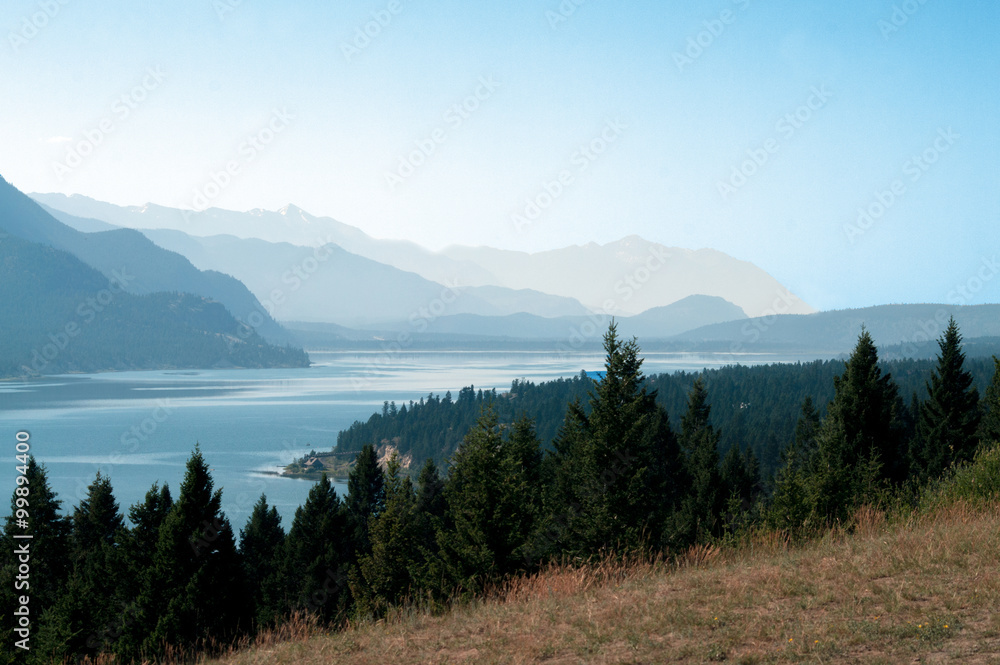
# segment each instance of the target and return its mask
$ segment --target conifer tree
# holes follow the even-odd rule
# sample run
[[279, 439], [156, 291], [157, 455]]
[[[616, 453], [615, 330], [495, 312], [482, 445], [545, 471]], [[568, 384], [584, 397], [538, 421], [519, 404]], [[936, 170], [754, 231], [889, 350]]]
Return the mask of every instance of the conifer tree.
[[590, 394], [590, 413], [586, 415], [579, 404], [571, 404], [555, 444], [554, 485], [543, 530], [549, 541], [560, 545], [562, 550], [590, 556], [602, 549], [630, 550], [658, 546], [673, 539], [675, 530], [668, 523], [684, 492], [684, 475], [677, 441], [670, 429], [666, 411], [656, 404], [656, 392], [645, 388], [638, 345], [634, 340], [623, 342], [618, 338], [616, 325], [613, 321], [603, 339], [606, 355], [604, 375]]
[[369, 529], [370, 520], [381, 512], [385, 504], [385, 479], [373, 445], [367, 443], [358, 454], [348, 479], [348, 493], [345, 507], [350, 531], [352, 555], [354, 561], [371, 552]]
[[538, 458], [537, 450], [540, 445], [529, 424], [514, 429], [532, 438], [524, 442], [511, 434], [505, 436], [498, 423], [496, 413], [488, 406], [476, 425], [466, 436], [462, 445], [453, 457], [445, 490], [449, 518], [454, 528], [438, 533], [442, 562], [451, 583], [466, 592], [481, 591], [485, 583], [514, 571], [523, 564], [537, 511], [538, 488], [532, 486], [530, 480], [538, 470], [528, 465]]
[[863, 329], [857, 344], [845, 366], [844, 373], [834, 380], [835, 393], [816, 437], [816, 451], [811, 457], [807, 475], [811, 520], [815, 525], [830, 520], [844, 520], [862, 503], [879, 499], [886, 481], [901, 481], [903, 472], [909, 468], [908, 456], [904, 451], [900, 424], [897, 416], [900, 405], [897, 388], [889, 374], [883, 375], [878, 365], [877, 350], [868, 332]]
[[160, 654], [165, 647], [190, 647], [213, 640], [223, 644], [237, 636], [240, 629], [248, 630], [250, 621], [250, 605], [232, 528], [221, 509], [221, 490], [216, 490], [200, 448], [196, 447], [186, 466], [186, 471], [177, 500], [172, 506], [160, 528], [157, 544], [139, 601], [153, 628], [142, 644], [146, 654]]
[[686, 469], [690, 480], [689, 491], [683, 502], [682, 518], [687, 539], [692, 542], [720, 533], [719, 517], [727, 497], [724, 493], [719, 465], [718, 443], [719, 435], [710, 423], [710, 408], [703, 379], [699, 376], [689, 393], [687, 410], [681, 421], [680, 445], [684, 455]]
[[994, 371], [991, 382], [985, 392], [983, 402], [983, 416], [981, 420], [978, 436], [981, 443], [987, 443], [1000, 442], [1000, 358], [993, 356], [994, 366]]
[[776, 473], [774, 481], [774, 491], [768, 513], [768, 518], [772, 526], [779, 529], [797, 530], [804, 525], [811, 511], [807, 486], [807, 473], [816, 450], [816, 439], [820, 424], [820, 418], [811, 397], [807, 396], [803, 402], [792, 442], [782, 453], [782, 465]]
[[114, 631], [123, 601], [123, 556], [121, 547], [125, 534], [124, 521], [114, 497], [110, 480], [99, 473], [71, 517], [70, 552], [71, 572], [66, 586], [57, 602], [45, 615], [45, 625], [39, 633], [39, 648], [50, 657], [66, 658], [93, 657], [102, 651], [108, 650], [116, 635]]
[[362, 556], [359, 562], [360, 575], [354, 577], [352, 587], [359, 617], [382, 617], [388, 608], [400, 602], [413, 588], [416, 559], [419, 555], [418, 544], [416, 497], [410, 479], [400, 474], [400, 462], [394, 453], [387, 465], [385, 491], [386, 497], [384, 510], [372, 518], [370, 528], [372, 553]]
[[[4, 601], [14, 598], [6, 594], [13, 594], [19, 561], [13, 554], [17, 546], [24, 544], [13, 538], [16, 533], [32, 535], [30, 546], [30, 585], [32, 608], [35, 617], [40, 616], [41, 610], [54, 604], [59, 596], [62, 585], [67, 581], [70, 565], [69, 549], [71, 522], [59, 513], [62, 503], [49, 485], [47, 470], [29, 455], [24, 466], [25, 484], [18, 484], [11, 496], [10, 512], [6, 518], [3, 533], [3, 545], [6, 555], [0, 568], [0, 580], [3, 584], [1, 593]], [[26, 499], [29, 507], [26, 518], [18, 518], [18, 499]], [[11, 617], [6, 608], [16, 607], [12, 600], [5, 607], [5, 621], [11, 621]]]
[[346, 619], [350, 608], [349, 572], [351, 563], [352, 543], [347, 514], [329, 478], [325, 474], [310, 491], [304, 504], [297, 509], [285, 541], [281, 588], [285, 591], [284, 605], [290, 611], [305, 611], [318, 617], [325, 622], [336, 624]]
[[980, 421], [979, 396], [973, 384], [973, 376], [963, 368], [965, 357], [961, 349], [961, 336], [953, 317], [938, 343], [940, 349], [936, 368], [927, 384], [928, 398], [921, 404], [917, 426], [916, 449], [913, 456], [923, 480], [939, 477], [945, 469], [957, 462], [966, 462], [971, 460], [977, 444], [976, 436]]
[[281, 602], [280, 577], [279, 572], [283, 550], [285, 534], [281, 526], [281, 517], [274, 506], [268, 507], [266, 496], [263, 493], [253, 509], [246, 525], [240, 532], [240, 542], [239, 549], [244, 568], [247, 586], [252, 596], [255, 621], [261, 627], [272, 625], [277, 622], [284, 608]]
[[155, 482], [142, 500], [129, 508], [129, 518], [133, 526], [124, 533], [122, 560], [121, 593], [124, 600], [116, 622], [108, 627], [100, 638], [107, 642], [113, 642], [113, 652], [124, 660], [138, 659], [142, 655], [143, 642], [156, 625], [156, 607], [144, 600], [143, 591], [147, 585], [153, 558], [159, 539], [160, 529], [174, 504], [168, 485], [160, 486]]

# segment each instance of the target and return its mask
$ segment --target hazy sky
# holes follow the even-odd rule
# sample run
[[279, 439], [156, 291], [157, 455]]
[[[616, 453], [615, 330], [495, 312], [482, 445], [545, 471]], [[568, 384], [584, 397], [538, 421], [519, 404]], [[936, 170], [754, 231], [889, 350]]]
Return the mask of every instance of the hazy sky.
[[897, 302], [1000, 302], [1000, 22], [1000, 4], [991, 1], [843, 0], [837, 2], [677, 1], [621, 3], [604, 0], [278, 2], [274, 0], [5, 0], [0, 9], [0, 119], [0, 173], [23, 191], [78, 193], [123, 205], [153, 203], [184, 208], [277, 209], [291, 202], [317, 215], [329, 215], [378, 237], [409, 238], [433, 249], [456, 243], [536, 250], [638, 234], [670, 246], [716, 248], [759, 265], [819, 309]]

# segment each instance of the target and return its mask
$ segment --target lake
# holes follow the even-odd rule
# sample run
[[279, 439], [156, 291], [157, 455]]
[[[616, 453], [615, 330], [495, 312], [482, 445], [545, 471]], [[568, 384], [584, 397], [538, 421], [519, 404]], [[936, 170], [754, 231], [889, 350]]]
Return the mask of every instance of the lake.
[[[287, 530], [297, 506], [303, 503], [313, 481], [276, 477], [271, 473], [310, 450], [323, 451], [333, 448], [338, 432], [380, 410], [385, 399], [401, 404], [431, 394], [457, 393], [464, 386], [505, 391], [516, 377], [538, 382], [603, 369], [603, 355], [596, 353], [567, 356], [547, 351], [409, 351], [388, 354], [376, 351], [309, 352], [314, 364], [309, 369], [150, 371], [54, 376], [36, 380], [0, 382], [0, 432], [9, 445], [11, 467], [0, 476], [0, 516], [9, 515], [15, 475], [13, 460], [16, 431], [29, 431], [31, 451], [47, 468], [49, 480], [68, 512], [78, 503], [99, 470], [110, 478], [122, 510], [141, 500], [154, 482], [168, 483], [176, 500], [185, 465], [197, 441], [211, 469], [216, 488], [223, 488], [223, 508], [238, 533], [262, 492], [280, 512]], [[646, 374], [720, 366], [734, 362], [731, 354], [652, 353], [644, 353]], [[744, 365], [812, 359], [749, 354], [738, 359]], [[346, 493], [346, 485], [338, 483], [338, 491]]]

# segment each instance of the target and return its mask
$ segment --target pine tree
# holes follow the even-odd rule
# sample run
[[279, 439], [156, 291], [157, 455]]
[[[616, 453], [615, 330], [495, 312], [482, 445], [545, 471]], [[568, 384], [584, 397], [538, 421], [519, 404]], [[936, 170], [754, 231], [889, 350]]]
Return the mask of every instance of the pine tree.
[[285, 535], [281, 525], [281, 517], [274, 506], [268, 507], [266, 496], [262, 494], [252, 511], [245, 528], [241, 529], [239, 549], [245, 573], [247, 586], [252, 596], [255, 621], [261, 627], [276, 624], [283, 610], [281, 597], [279, 569], [281, 564]]
[[161, 528], [174, 503], [168, 485], [160, 486], [155, 482], [142, 500], [129, 508], [129, 516], [132, 526], [124, 535], [122, 560], [121, 592], [124, 599], [116, 622], [109, 626], [100, 637], [106, 643], [113, 643], [113, 652], [124, 660], [138, 659], [142, 653], [143, 640], [154, 630], [157, 617], [155, 613], [156, 608], [152, 603], [144, 602], [143, 591], [147, 585], [152, 566], [152, 556], [157, 547]]
[[683, 530], [689, 541], [703, 540], [721, 532], [720, 516], [727, 497], [724, 493], [721, 481], [718, 448], [719, 435], [710, 423], [710, 409], [703, 380], [700, 376], [695, 382], [688, 396], [688, 408], [681, 422], [680, 446], [683, 451], [687, 473], [690, 479], [690, 489], [683, 503], [682, 518], [685, 523]]
[[371, 553], [362, 556], [359, 562], [360, 575], [353, 579], [352, 588], [357, 605], [357, 614], [362, 617], [383, 617], [388, 608], [400, 602], [413, 589], [416, 558], [419, 556], [418, 545], [416, 498], [410, 479], [401, 475], [398, 457], [394, 453], [387, 466], [385, 490], [386, 495], [385, 508], [370, 521]]
[[983, 402], [983, 413], [978, 434], [979, 441], [986, 444], [1000, 441], [1000, 358], [993, 356], [994, 364], [994, 372], [991, 382], [985, 391]]
[[70, 556], [72, 570], [67, 585], [56, 604], [46, 614], [45, 625], [39, 633], [39, 648], [49, 656], [64, 658], [92, 657], [109, 648], [114, 638], [121, 606], [124, 601], [122, 571], [124, 561], [121, 548], [125, 535], [124, 521], [114, 497], [110, 480], [99, 473], [71, 517]]
[[531, 485], [530, 479], [537, 473], [533, 460], [537, 460], [539, 443], [530, 426], [526, 424], [514, 429], [531, 438], [526, 441], [502, 432], [493, 408], [488, 406], [476, 425], [466, 436], [462, 445], [453, 457], [445, 490], [448, 512], [453, 528], [439, 533], [442, 562], [450, 583], [466, 592], [481, 591], [486, 583], [516, 570], [529, 558], [528, 546], [538, 508], [538, 487]]
[[373, 445], [367, 443], [358, 454], [348, 479], [348, 493], [345, 506], [351, 537], [352, 556], [354, 561], [371, 552], [369, 529], [370, 520], [381, 512], [385, 504], [385, 479]]
[[670, 429], [666, 411], [656, 404], [656, 392], [646, 389], [636, 340], [624, 342], [618, 339], [616, 326], [613, 321], [603, 339], [606, 355], [604, 376], [594, 384], [590, 397], [590, 414], [585, 414], [579, 404], [571, 404], [558, 437], [553, 471], [554, 487], [547, 500], [548, 506], [543, 539], [560, 546], [563, 551], [590, 556], [602, 549], [631, 550], [658, 546], [674, 538], [674, 530], [668, 523], [683, 494], [684, 478], [677, 441]]
[[188, 462], [178, 498], [161, 526], [146, 585], [142, 589], [139, 602], [144, 608], [146, 616], [155, 621], [153, 629], [143, 642], [144, 651], [149, 654], [160, 653], [164, 647], [189, 647], [214, 640], [224, 644], [238, 635], [240, 629], [248, 630], [250, 621], [250, 604], [232, 527], [221, 510], [221, 490], [216, 490], [200, 448], [196, 447]]
[[975, 451], [977, 443], [976, 436], [980, 421], [979, 396], [973, 384], [973, 377], [963, 367], [965, 356], [961, 349], [961, 336], [953, 317], [938, 343], [940, 349], [936, 368], [927, 384], [928, 398], [921, 405], [917, 426], [916, 449], [913, 456], [923, 479], [936, 478], [953, 463], [970, 461]]
[[285, 541], [281, 587], [285, 592], [284, 606], [291, 612], [304, 611], [316, 616], [326, 622], [336, 624], [346, 619], [350, 608], [349, 572], [352, 543], [347, 513], [325, 473], [310, 491], [304, 504], [296, 509], [293, 521]]
[[772, 526], [779, 529], [797, 530], [805, 524], [811, 510], [807, 486], [807, 472], [812, 462], [816, 449], [816, 439], [820, 426], [820, 418], [811, 397], [807, 396], [803, 402], [792, 442], [782, 453], [782, 464], [775, 476], [774, 483], [775, 487], [768, 513], [768, 519]]
[[816, 436], [816, 451], [811, 457], [806, 480], [812, 523], [817, 525], [832, 520], [846, 520], [857, 506], [880, 498], [885, 482], [902, 481], [904, 471], [909, 468], [908, 456], [904, 451], [901, 428], [897, 415], [901, 402], [898, 397], [898, 389], [888, 373], [883, 375], [878, 365], [877, 351], [868, 332], [863, 329], [856, 346], [845, 366], [844, 373], [834, 380], [835, 395]]

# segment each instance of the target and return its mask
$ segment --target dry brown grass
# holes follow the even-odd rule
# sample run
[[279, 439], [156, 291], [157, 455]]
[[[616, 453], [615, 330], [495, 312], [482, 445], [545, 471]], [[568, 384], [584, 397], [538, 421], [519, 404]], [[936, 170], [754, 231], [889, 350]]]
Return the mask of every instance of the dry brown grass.
[[303, 663], [307, 665], [414, 663], [692, 663], [719, 661], [735, 663], [1000, 663], [1000, 507], [979, 509], [957, 504], [930, 515], [891, 524], [879, 511], [867, 509], [858, 513], [854, 534], [837, 531], [804, 546], [792, 546], [779, 534], [762, 534], [736, 549], [694, 548], [676, 562], [609, 562], [588, 568], [558, 567], [508, 582], [484, 600], [460, 606], [440, 616], [412, 609], [379, 624], [361, 624], [341, 632], [268, 644], [234, 653], [216, 662], [222, 665], [269, 663]]

